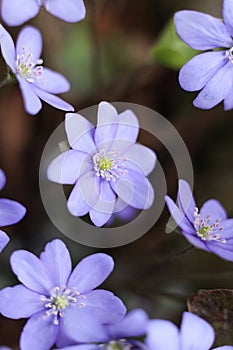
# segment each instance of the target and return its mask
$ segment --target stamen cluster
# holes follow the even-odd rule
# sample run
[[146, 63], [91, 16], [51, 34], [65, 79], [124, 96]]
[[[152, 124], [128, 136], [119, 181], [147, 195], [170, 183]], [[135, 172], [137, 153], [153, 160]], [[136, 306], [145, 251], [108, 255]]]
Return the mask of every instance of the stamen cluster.
[[46, 83], [45, 82], [45, 78], [43, 76], [43, 65], [42, 67], [43, 60], [39, 59], [34, 62], [33, 59], [33, 55], [30, 48], [26, 49], [24, 46], [22, 49], [22, 54], [18, 54], [17, 56], [16, 63], [16, 67], [18, 74], [22, 76], [24, 78], [29, 82], [31, 83], [38, 82], [42, 84]]

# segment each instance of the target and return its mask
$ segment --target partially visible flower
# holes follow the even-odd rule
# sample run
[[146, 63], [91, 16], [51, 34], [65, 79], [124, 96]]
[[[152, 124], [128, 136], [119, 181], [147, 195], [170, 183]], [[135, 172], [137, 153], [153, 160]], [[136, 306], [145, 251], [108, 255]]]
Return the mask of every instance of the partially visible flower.
[[105, 254], [99, 253], [91, 255], [82, 260], [72, 272], [70, 255], [64, 243], [59, 240], [54, 240], [48, 243], [39, 258], [27, 251], [21, 250], [14, 252], [11, 257], [11, 265], [14, 272], [22, 283], [13, 287], [7, 287], [0, 291], [0, 311], [4, 316], [15, 319], [30, 318], [24, 327], [20, 340], [20, 350], [48, 350], [55, 344], [58, 348], [71, 343], [78, 338], [80, 342], [96, 339], [103, 340], [101, 324], [119, 322], [123, 317], [126, 311], [122, 301], [107, 290], [93, 290], [106, 279], [113, 269], [114, 264], [112, 258]]
[[64, 3], [64, 0], [16, 0], [2, 0], [2, 17], [5, 22], [10, 26], [15, 26], [20, 25], [24, 23], [37, 15], [40, 9], [40, 7], [44, 7], [48, 12], [57, 17], [65, 21], [70, 22], [77, 22], [81, 20], [85, 17], [86, 12], [83, 0], [66, 0]]
[[220, 19], [211, 16], [207, 14], [194, 11], [180, 11], [175, 14], [175, 24], [177, 32], [181, 38], [185, 42], [191, 47], [198, 50], [209, 51], [197, 55], [184, 65], [180, 71], [179, 76], [179, 81], [182, 88], [188, 91], [195, 91], [202, 90], [194, 101], [194, 106], [204, 109], [209, 109], [215, 106], [222, 101], [224, 101], [224, 109], [229, 110], [233, 108], [233, 92], [232, 94], [233, 83], [233, 0], [223, 0], [223, 16], [224, 22]]
[[[169, 321], [165, 320], [152, 320], [148, 327], [146, 341], [145, 341], [149, 348], [149, 350], [194, 350], [210, 350], [214, 342], [215, 336], [213, 327], [203, 319], [196, 315], [188, 312], [184, 312], [183, 315], [180, 330], [178, 329], [176, 325]], [[212, 350], [233, 350], [233, 346], [221, 346], [219, 347]]]
[[[0, 227], [11, 225], [16, 223], [20, 221], [24, 216], [26, 212], [26, 210], [24, 206], [13, 200], [0, 198]], [[9, 241], [9, 237], [8, 236], [4, 231], [0, 230], [0, 252], [3, 250]], [[6, 182], [6, 178], [4, 173], [0, 168], [0, 189], [1, 191]]]
[[[146, 313], [141, 309], [136, 309], [131, 311], [125, 316], [123, 320], [117, 323], [110, 325], [103, 325], [103, 332], [102, 332], [105, 336], [104, 342], [97, 344], [86, 343], [84, 344], [79, 344], [65, 347], [60, 350], [63, 350], [113, 350], [117, 349], [122, 350], [130, 350], [128, 349], [137, 350], [145, 350], [147, 349], [144, 344], [134, 338], [140, 337], [145, 335], [149, 320]], [[96, 337], [96, 342], [99, 340]], [[93, 339], [92, 342], [95, 342]]]
[[26, 111], [32, 115], [37, 114], [42, 107], [40, 99], [59, 109], [67, 111], [71, 111], [75, 110], [72, 106], [53, 94], [63, 93], [69, 90], [70, 85], [66, 78], [60, 74], [42, 66], [43, 61], [40, 57], [42, 50], [42, 36], [38, 29], [31, 26], [24, 27], [20, 32], [15, 47], [12, 38], [2, 25], [0, 25], [0, 42], [2, 54], [13, 75], [18, 81], [22, 94]]
[[48, 178], [53, 181], [62, 184], [71, 184], [75, 185], [69, 197], [67, 205], [71, 214], [75, 216], [82, 216], [89, 213], [91, 220], [96, 226], [100, 226], [104, 225], [115, 211], [116, 200], [119, 198], [126, 204], [138, 209], [147, 209], [152, 205], [154, 198], [154, 190], [146, 176], [155, 168], [156, 156], [152, 150], [142, 145], [136, 143], [139, 131], [139, 126], [137, 118], [133, 111], [127, 110], [119, 114], [112, 104], [105, 102], [100, 102], [98, 109], [98, 119], [96, 128], [86, 119], [82, 115], [71, 113], [66, 113], [65, 126], [67, 135], [71, 150], [64, 152], [53, 160], [48, 169]]
[[225, 210], [217, 200], [211, 199], [204, 203], [200, 210], [197, 207], [190, 188], [187, 182], [183, 180], [179, 180], [178, 197], [178, 207], [169, 196], [165, 196], [166, 203], [169, 210], [176, 223], [182, 230], [182, 232], [186, 239], [197, 248], [202, 249], [215, 254], [229, 261], [233, 261], [233, 218], [227, 219], [227, 215]]

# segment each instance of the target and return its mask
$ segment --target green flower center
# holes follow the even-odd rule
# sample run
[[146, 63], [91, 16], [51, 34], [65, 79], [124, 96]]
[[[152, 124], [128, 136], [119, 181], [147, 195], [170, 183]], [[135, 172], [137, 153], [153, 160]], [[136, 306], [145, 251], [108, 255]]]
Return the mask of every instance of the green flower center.
[[99, 168], [104, 171], [106, 171], [110, 170], [113, 164], [113, 160], [112, 160], [108, 157], [102, 157], [98, 162]]
[[123, 175], [127, 173], [124, 162], [124, 161], [128, 160], [125, 158], [120, 156], [119, 152], [111, 151], [107, 152], [103, 149], [92, 157], [94, 169], [96, 173], [96, 176], [101, 177], [106, 180], [109, 181], [113, 180], [114, 181], [121, 175]]
[[62, 310], [66, 308], [69, 304], [69, 302], [66, 296], [60, 296], [56, 297], [54, 301], [54, 305], [59, 309]]
[[46, 81], [43, 75], [43, 65], [42, 67], [43, 60], [39, 59], [35, 61], [33, 61], [33, 55], [30, 48], [26, 49], [24, 46], [22, 49], [22, 53], [17, 55], [16, 64], [17, 73], [29, 82], [31, 83], [38, 82], [44, 85]]

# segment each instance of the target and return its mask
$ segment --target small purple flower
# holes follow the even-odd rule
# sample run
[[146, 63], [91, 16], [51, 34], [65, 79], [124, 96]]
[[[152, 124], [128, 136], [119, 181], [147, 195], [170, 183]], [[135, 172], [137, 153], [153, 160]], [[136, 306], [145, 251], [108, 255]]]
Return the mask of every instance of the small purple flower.
[[208, 50], [208, 52], [199, 54], [193, 58], [182, 67], [179, 74], [179, 81], [182, 88], [188, 91], [195, 91], [202, 90], [194, 101], [194, 106], [203, 109], [209, 109], [215, 106], [219, 103], [224, 100], [224, 109], [229, 110], [233, 108], [233, 92], [232, 94], [233, 83], [233, 4], [232, 0], [223, 0], [223, 16], [224, 22], [207, 14], [194, 11], [180, 11], [175, 14], [175, 24], [178, 35], [191, 47], [198, 50]]
[[[19, 203], [13, 200], [0, 198], [0, 227], [11, 225], [20, 221], [24, 216], [26, 212], [26, 210], [24, 206], [23, 206]], [[0, 252], [3, 250], [9, 241], [9, 237], [7, 235], [4, 231], [0, 230]], [[6, 182], [6, 178], [4, 173], [0, 168], [0, 191], [4, 187]]]
[[178, 207], [169, 196], [165, 196], [166, 203], [169, 210], [176, 223], [182, 230], [182, 232], [186, 239], [197, 248], [202, 249], [215, 254], [229, 261], [233, 261], [233, 219], [227, 219], [227, 215], [225, 210], [217, 200], [211, 199], [204, 203], [200, 210], [196, 206], [196, 204], [190, 188], [187, 182], [183, 180], [179, 180], [178, 197]]
[[[183, 315], [180, 330], [178, 329], [176, 325], [169, 321], [165, 320], [152, 320], [148, 326], [146, 342], [150, 350], [194, 350], [210, 350], [215, 338], [214, 330], [211, 325], [197, 315], [188, 312], [184, 312]], [[233, 346], [223, 346], [213, 349], [215, 350], [233, 350]]]
[[[131, 109], [118, 114], [112, 104], [105, 102], [100, 102], [98, 109], [98, 120], [96, 129], [87, 119], [78, 114], [70, 113], [66, 114], [65, 125], [67, 135], [71, 150], [63, 153], [53, 160], [48, 169], [48, 178], [52, 181], [62, 184], [71, 184], [75, 185], [69, 197], [67, 205], [71, 214], [75, 216], [82, 216], [88, 213], [93, 223], [97, 226], [101, 226], [105, 224], [116, 210], [116, 202], [120, 199], [122, 202], [122, 210], [126, 204], [138, 209], [147, 209], [152, 205], [154, 198], [154, 192], [147, 176], [154, 168], [156, 160], [156, 156], [152, 150], [142, 145], [135, 143], [137, 139], [139, 131], [139, 127], [137, 118]], [[120, 211], [119, 204], [117, 210]]]
[[54, 240], [48, 243], [39, 258], [27, 251], [21, 250], [14, 252], [11, 257], [11, 265], [14, 272], [22, 283], [12, 287], [7, 287], [0, 291], [0, 311], [4, 316], [15, 319], [29, 318], [23, 330], [20, 340], [20, 349], [25, 350], [49, 350], [55, 342], [57, 347], [61, 347], [71, 343], [78, 338], [81, 343], [94, 338], [100, 339], [102, 335], [100, 327], [102, 323], [112, 323], [119, 322], [125, 314], [125, 307], [121, 300], [108, 291], [104, 290], [93, 290], [106, 279], [113, 269], [114, 264], [112, 258], [105, 254], [99, 253], [91, 255], [83, 259], [72, 272], [70, 255], [64, 243], [59, 240]]
[[40, 7], [44, 7], [48, 12], [57, 17], [65, 21], [70, 22], [77, 22], [81, 20], [85, 17], [86, 12], [83, 0], [33, 0], [2, 0], [2, 17], [5, 22], [10, 26], [15, 26], [20, 25], [24, 23], [37, 15], [40, 9]]
[[69, 111], [73, 111], [74, 109], [71, 105], [65, 102], [53, 94], [63, 93], [69, 90], [70, 86], [69, 82], [60, 74], [42, 66], [43, 61], [40, 57], [42, 50], [42, 36], [38, 29], [30, 26], [25, 27], [20, 31], [15, 47], [12, 38], [8, 32], [0, 24], [0, 42], [2, 54], [8, 66], [18, 81], [22, 94], [26, 111], [32, 115], [37, 114], [42, 107], [40, 99], [59, 109]]
[[[123, 320], [117, 323], [110, 325], [103, 325], [101, 333], [103, 337], [102, 339], [102, 343], [96, 344], [92, 344], [88, 343], [69, 346], [64, 347], [60, 350], [112, 350], [116, 349], [129, 350], [129, 349], [145, 350], [147, 349], [144, 344], [132, 338], [140, 337], [145, 335], [149, 320], [147, 315], [144, 310], [140, 309], [136, 309], [131, 311], [125, 316]], [[92, 339], [92, 342], [99, 342], [99, 339], [95, 338], [97, 339]]]

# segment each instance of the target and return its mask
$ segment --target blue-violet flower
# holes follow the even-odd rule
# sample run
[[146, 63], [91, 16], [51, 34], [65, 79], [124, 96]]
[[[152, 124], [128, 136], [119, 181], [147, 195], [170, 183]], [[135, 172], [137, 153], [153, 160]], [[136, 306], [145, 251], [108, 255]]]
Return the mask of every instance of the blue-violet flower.
[[65, 21], [70, 22], [77, 22], [81, 20], [85, 17], [86, 12], [83, 0], [66, 0], [64, 3], [64, 0], [16, 0], [2, 0], [2, 17], [5, 22], [10, 26], [15, 26], [20, 25], [24, 23], [37, 15], [40, 9], [40, 7], [44, 7], [49, 13]]
[[178, 197], [177, 195], [178, 203], [178, 207], [169, 196], [165, 197], [166, 204], [172, 216], [177, 224], [181, 229], [183, 234], [188, 241], [197, 248], [202, 249], [215, 254], [229, 261], [233, 261], [233, 219], [227, 219], [227, 215], [225, 210], [217, 200], [211, 199], [205, 202], [199, 211], [197, 207], [193, 196], [190, 187], [187, 182], [183, 180], [179, 180]]
[[[113, 212], [120, 210], [119, 200], [122, 200], [122, 210], [127, 204], [138, 209], [147, 209], [152, 205], [154, 198], [154, 192], [147, 176], [153, 169], [155, 165], [156, 159], [155, 153], [150, 149], [142, 145], [135, 143], [137, 139], [139, 131], [139, 127], [138, 120], [132, 110], [126, 110], [119, 114], [112, 104], [105, 102], [100, 102], [98, 109], [98, 120], [96, 129], [87, 119], [80, 115], [73, 113], [66, 113], [65, 126], [68, 139], [71, 149], [63, 153], [53, 160], [48, 169], [48, 178], [53, 181], [62, 184], [71, 184], [75, 185], [69, 197], [67, 205], [71, 214], [75, 216], [83, 216], [89, 212], [90, 217], [93, 223], [97, 226], [102, 226], [108, 221]], [[116, 200], [118, 204], [116, 209]]]
[[195, 91], [202, 90], [193, 102], [194, 106], [203, 109], [209, 109], [215, 106], [222, 101], [224, 101], [224, 109], [229, 110], [233, 108], [233, 92], [232, 94], [233, 83], [233, 4], [232, 0], [223, 0], [223, 20], [211, 16], [207, 14], [194, 11], [180, 11], [175, 14], [175, 24], [178, 35], [191, 47], [198, 50], [208, 50], [207, 52], [199, 54], [193, 58], [182, 67], [179, 74], [179, 81], [182, 88], [188, 91]]
[[15, 48], [13, 40], [9, 33], [0, 24], [0, 42], [2, 54], [11, 71], [18, 81], [22, 94], [26, 111], [32, 115], [37, 114], [42, 107], [40, 99], [59, 109], [67, 111], [71, 111], [75, 110], [72, 106], [53, 94], [63, 93], [69, 90], [70, 85], [65, 77], [58, 73], [42, 66], [43, 61], [40, 57], [42, 50], [42, 37], [39, 30], [31, 26], [24, 27], [19, 33]]
[[[26, 212], [26, 210], [24, 206], [13, 200], [0, 198], [0, 227], [11, 225], [20, 221], [24, 216]], [[9, 241], [9, 237], [8, 236], [4, 231], [0, 230], [0, 252], [2, 251]], [[1, 191], [6, 182], [6, 178], [4, 173], [0, 168], [0, 189]]]
[[39, 259], [33, 254], [24, 250], [15, 251], [10, 258], [12, 269], [22, 283], [12, 287], [7, 287], [0, 291], [0, 311], [4, 316], [15, 319], [29, 318], [23, 330], [20, 340], [20, 349], [25, 350], [49, 350], [55, 343], [58, 348], [72, 343], [77, 339], [81, 342], [92, 340], [101, 336], [99, 329], [102, 324], [119, 322], [123, 317], [126, 311], [122, 301], [107, 290], [93, 290], [98, 286], [108, 277], [114, 266], [113, 259], [108, 255], [101, 253], [91, 255], [83, 259], [72, 272], [70, 255], [64, 243], [57, 239], [47, 244]]

